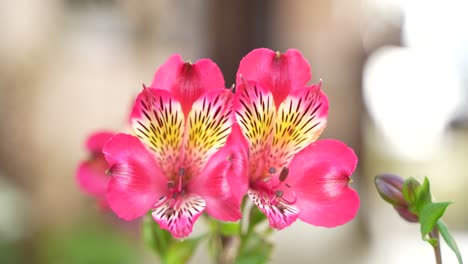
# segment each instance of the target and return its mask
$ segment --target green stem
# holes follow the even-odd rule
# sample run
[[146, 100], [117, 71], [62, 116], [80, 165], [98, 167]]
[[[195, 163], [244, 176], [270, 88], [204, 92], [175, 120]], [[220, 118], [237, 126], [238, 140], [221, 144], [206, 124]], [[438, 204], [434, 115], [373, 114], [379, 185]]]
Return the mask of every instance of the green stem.
[[433, 245], [434, 251], [434, 252], [436, 260], [436, 264], [442, 264], [442, 258], [440, 244], [439, 236], [439, 232], [436, 226], [429, 234], [430, 238], [433, 238], [437, 240], [437, 243], [434, 247]]
[[219, 234], [220, 250], [218, 254], [217, 255], [217, 264], [230, 264], [234, 261], [236, 254], [237, 249], [236, 240], [239, 239], [235, 236], [226, 236]]

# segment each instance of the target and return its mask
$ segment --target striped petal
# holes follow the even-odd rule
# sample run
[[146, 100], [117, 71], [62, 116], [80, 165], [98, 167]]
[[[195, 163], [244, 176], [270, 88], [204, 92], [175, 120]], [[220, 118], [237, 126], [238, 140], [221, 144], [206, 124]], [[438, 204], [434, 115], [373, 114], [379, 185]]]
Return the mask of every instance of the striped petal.
[[152, 213], [153, 218], [160, 226], [162, 228], [169, 231], [176, 238], [181, 239], [189, 235], [192, 231], [193, 225], [204, 210], [206, 205], [204, 200], [200, 196], [194, 195], [186, 195], [182, 197], [172, 198], [167, 199], [164, 197], [156, 204], [158, 204]]
[[208, 59], [202, 59], [193, 64], [189, 62], [183, 62], [181, 56], [176, 54], [172, 56], [159, 68], [154, 77], [151, 88], [167, 90], [176, 97], [181, 104], [185, 117], [189, 113], [193, 103], [206, 91], [214, 89], [218, 89], [225, 88], [224, 79], [219, 67], [212, 61]]
[[219, 149], [225, 145], [227, 138], [231, 132], [232, 121], [232, 105], [233, 95], [228, 89], [219, 89], [206, 92], [194, 103], [187, 120], [187, 132], [184, 150], [184, 163], [187, 175], [197, 175], [204, 167], [209, 158]]
[[[276, 110], [272, 93], [258, 83], [245, 80], [237, 87], [236, 96], [236, 100], [234, 105], [236, 118], [240, 126], [242, 132], [249, 142], [250, 154], [250, 164], [256, 164], [256, 168], [263, 169], [266, 159], [265, 155], [268, 154], [271, 142], [274, 125]], [[255, 175], [262, 175], [262, 172], [250, 172], [251, 177]]]
[[289, 163], [293, 156], [318, 138], [326, 126], [326, 120], [328, 112], [328, 99], [320, 89], [321, 84], [294, 90], [279, 106], [275, 125], [275, 129], [271, 152], [273, 154], [269, 158], [269, 164], [279, 171]]
[[248, 195], [252, 201], [267, 217], [271, 226], [279, 230], [289, 226], [294, 222], [295, 222], [299, 215], [299, 211], [297, 207], [293, 205], [287, 203], [273, 194], [269, 195], [267, 192], [263, 192], [259, 191], [249, 190]]
[[153, 152], [160, 168], [165, 172], [170, 172], [177, 171], [176, 165], [178, 167], [180, 153], [183, 142], [184, 122], [184, 116], [179, 102], [167, 91], [149, 88], [145, 88], [137, 97], [131, 116], [135, 135]]
[[226, 145], [214, 154], [207, 163], [205, 167], [197, 177], [191, 181], [188, 187], [189, 191], [200, 195], [206, 202], [206, 212], [212, 217], [224, 221], [238, 221], [241, 217], [241, 202], [248, 188], [248, 145], [237, 124], [233, 124], [232, 131], [226, 143]]

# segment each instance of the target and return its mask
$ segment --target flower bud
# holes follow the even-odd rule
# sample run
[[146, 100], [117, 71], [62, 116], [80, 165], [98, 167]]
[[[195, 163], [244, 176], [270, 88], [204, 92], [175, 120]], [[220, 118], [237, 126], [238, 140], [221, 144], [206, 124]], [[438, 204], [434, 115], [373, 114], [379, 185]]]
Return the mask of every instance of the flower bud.
[[375, 176], [375, 184], [378, 191], [381, 197], [386, 201], [391, 204], [395, 206], [408, 206], [408, 204], [405, 200], [403, 196], [402, 192], [404, 181], [401, 177], [395, 175], [389, 174], [383, 174]]
[[[418, 216], [410, 211], [409, 208], [411, 202], [415, 200], [415, 190], [421, 185], [417, 181], [411, 178], [406, 182], [400, 177], [396, 175], [388, 174], [384, 174], [375, 176], [375, 184], [378, 191], [381, 197], [386, 201], [393, 205], [393, 206], [400, 216], [405, 220], [409, 222], [418, 222]], [[406, 201], [403, 194], [403, 189], [406, 188], [407, 195], [410, 201]]]
[[419, 220], [418, 216], [410, 211], [409, 210], [407, 206], [394, 206], [395, 209], [401, 217], [405, 220], [409, 222], [419, 222]]

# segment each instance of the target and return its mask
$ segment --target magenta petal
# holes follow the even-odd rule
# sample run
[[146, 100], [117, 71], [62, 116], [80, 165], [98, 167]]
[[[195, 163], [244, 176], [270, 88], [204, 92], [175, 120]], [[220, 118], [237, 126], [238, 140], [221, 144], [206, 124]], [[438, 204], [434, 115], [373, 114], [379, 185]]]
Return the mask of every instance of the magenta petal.
[[107, 193], [107, 200], [112, 210], [120, 217], [126, 220], [131, 220], [143, 215], [150, 210], [160, 197], [164, 196], [167, 188], [167, 180], [153, 158], [137, 138], [126, 134], [118, 134], [109, 140], [103, 148], [103, 152], [110, 166], [111, 179], [108, 186]]
[[173, 94], [181, 103], [184, 114], [187, 116], [190, 111], [192, 105], [200, 95], [209, 90], [225, 88], [225, 84], [223, 76], [218, 66], [212, 61], [208, 59], [202, 59], [193, 64], [189, 62], [183, 62], [180, 55], [177, 54], [172, 56], [159, 68], [154, 77], [151, 87], [153, 88], [166, 90]]
[[114, 133], [107, 131], [99, 131], [92, 134], [87, 138], [86, 143], [86, 147], [90, 152], [97, 153], [101, 153], [101, 151], [104, 145], [114, 134]]
[[256, 81], [269, 89], [273, 94], [277, 107], [289, 93], [291, 91], [295, 89], [304, 87], [311, 78], [310, 67], [306, 60], [299, 51], [292, 49], [283, 54], [264, 48], [260, 48], [252, 51], [241, 60], [237, 75], [237, 84], [241, 84], [241, 77], [250, 80]]
[[303, 221], [317, 226], [332, 227], [344, 224], [353, 219], [357, 212], [360, 204], [358, 195], [355, 190], [349, 187], [350, 177], [354, 171], [357, 163], [357, 158], [352, 149], [348, 147], [342, 142], [334, 140], [321, 140], [312, 144], [297, 154], [290, 164], [289, 169], [289, 175], [285, 182], [293, 189], [297, 198], [296, 204], [300, 211], [299, 218]]
[[79, 185], [82, 190], [98, 198], [105, 198], [105, 194], [110, 177], [105, 173], [108, 168], [107, 163], [102, 154], [100, 156], [96, 156], [89, 160], [81, 162], [78, 167], [76, 173], [77, 180]]
[[319, 203], [308, 201], [298, 204], [299, 210], [300, 210], [299, 219], [313, 225], [327, 227], [334, 227], [345, 224], [354, 218], [359, 208], [360, 200], [358, 194], [354, 189], [348, 188], [341, 193], [343, 194], [328, 202], [323, 201]]
[[242, 199], [248, 188], [247, 158], [248, 148], [248, 144], [242, 134], [238, 125], [234, 124], [230, 135], [225, 146], [212, 156], [202, 172], [190, 182], [190, 188], [191, 192], [201, 195], [206, 202], [207, 206], [206, 210], [208, 214], [217, 219], [224, 221], [235, 221], [241, 218], [241, 205]]

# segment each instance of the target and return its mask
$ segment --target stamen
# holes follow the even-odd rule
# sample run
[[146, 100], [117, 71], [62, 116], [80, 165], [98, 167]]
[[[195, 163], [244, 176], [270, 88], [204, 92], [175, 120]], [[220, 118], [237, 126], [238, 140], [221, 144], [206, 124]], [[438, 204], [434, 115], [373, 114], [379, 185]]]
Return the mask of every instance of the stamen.
[[174, 181], [170, 181], [167, 183], [167, 187], [170, 189], [172, 189], [176, 186], [175, 185]]
[[276, 197], [282, 197], [283, 195], [283, 191], [279, 190], [276, 190], [275, 193]]
[[263, 178], [262, 180], [263, 182], [267, 182], [272, 178], [270, 177], [265, 177], [267, 178]]
[[280, 173], [279, 178], [280, 182], [281, 182], [285, 181], [288, 176], [289, 172], [289, 171], [288, 167], [283, 167]]
[[179, 176], [184, 176], [186, 171], [184, 167], [180, 167], [179, 170]]
[[291, 205], [296, 203], [297, 199], [297, 197], [295, 193], [296, 192], [292, 192], [293, 198], [293, 200], [288, 200], [283, 197], [282, 196], [282, 201], [286, 203]]
[[229, 88], [228, 89], [233, 93], [235, 93], [236, 89], [236, 85], [235, 84], [231, 84], [233, 85]]

